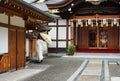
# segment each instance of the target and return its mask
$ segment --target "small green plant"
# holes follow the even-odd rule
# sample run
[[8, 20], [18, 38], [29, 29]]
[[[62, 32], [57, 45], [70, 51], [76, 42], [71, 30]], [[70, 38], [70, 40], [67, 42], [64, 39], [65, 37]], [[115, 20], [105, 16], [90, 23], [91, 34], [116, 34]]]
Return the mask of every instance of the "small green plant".
[[68, 46], [68, 47], [67, 51], [68, 55], [73, 55], [76, 49], [75, 45], [71, 44]]

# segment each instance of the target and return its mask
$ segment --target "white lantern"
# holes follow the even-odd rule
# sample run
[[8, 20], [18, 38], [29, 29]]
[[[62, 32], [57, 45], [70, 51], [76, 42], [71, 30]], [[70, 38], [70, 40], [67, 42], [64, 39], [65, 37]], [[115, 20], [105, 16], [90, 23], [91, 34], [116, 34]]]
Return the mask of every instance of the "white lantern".
[[80, 19], [78, 19], [78, 25], [80, 25], [82, 23]]
[[107, 20], [106, 22], [106, 19], [103, 19], [103, 24], [106, 24]]
[[83, 23], [81, 21], [81, 27], [83, 27]]
[[101, 27], [103, 27], [103, 22], [101, 22]]
[[119, 27], [119, 20], [117, 23], [117, 27]]
[[112, 23], [117, 24], [117, 19], [114, 18], [114, 22]]
[[115, 26], [114, 25], [112, 20], [111, 23], [111, 27]]
[[89, 26], [92, 22], [91, 19], [88, 19], [88, 24]]
[[86, 28], [88, 26], [87, 22], [86, 20], [85, 24]]

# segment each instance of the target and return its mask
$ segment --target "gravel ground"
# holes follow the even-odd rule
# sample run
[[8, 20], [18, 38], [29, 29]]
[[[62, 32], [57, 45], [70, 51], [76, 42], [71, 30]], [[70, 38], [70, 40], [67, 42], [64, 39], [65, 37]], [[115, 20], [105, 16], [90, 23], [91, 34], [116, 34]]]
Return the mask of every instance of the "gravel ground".
[[68, 78], [79, 68], [83, 61], [79, 59], [71, 59], [73, 58], [69, 59], [57, 57], [46, 57], [48, 58], [44, 59], [42, 63], [33, 63], [35, 62], [29, 63], [28, 67], [29, 66], [28, 68], [39, 69], [39, 68], [42, 69], [40, 68], [44, 69], [45, 68], [46, 70], [38, 74], [34, 75], [34, 76], [29, 78], [23, 81], [67, 81]]
[[[111, 77], [120, 77], [120, 65], [118, 65], [114, 62], [109, 62], [109, 72]], [[111, 65], [111, 63], [112, 63], [112, 64]]]

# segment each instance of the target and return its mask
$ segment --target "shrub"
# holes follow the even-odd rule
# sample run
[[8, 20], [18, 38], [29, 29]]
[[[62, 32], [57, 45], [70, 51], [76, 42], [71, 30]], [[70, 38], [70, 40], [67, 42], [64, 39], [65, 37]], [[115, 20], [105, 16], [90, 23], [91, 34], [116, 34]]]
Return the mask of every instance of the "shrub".
[[68, 46], [67, 53], [70, 54], [74, 54], [74, 53], [76, 49], [75, 45], [71, 44]]

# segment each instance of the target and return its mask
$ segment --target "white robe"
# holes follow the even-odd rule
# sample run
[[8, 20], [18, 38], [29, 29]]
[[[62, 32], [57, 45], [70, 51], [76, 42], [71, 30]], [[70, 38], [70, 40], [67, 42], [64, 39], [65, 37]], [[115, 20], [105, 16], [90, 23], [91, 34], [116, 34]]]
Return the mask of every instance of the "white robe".
[[29, 39], [26, 39], [26, 57], [30, 56], [29, 55]]
[[43, 49], [42, 42], [43, 40], [38, 39], [36, 42], [36, 53], [39, 61], [43, 60], [43, 53], [44, 47]]

